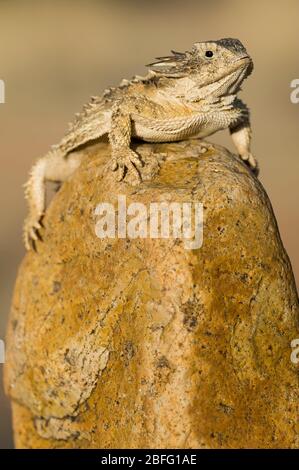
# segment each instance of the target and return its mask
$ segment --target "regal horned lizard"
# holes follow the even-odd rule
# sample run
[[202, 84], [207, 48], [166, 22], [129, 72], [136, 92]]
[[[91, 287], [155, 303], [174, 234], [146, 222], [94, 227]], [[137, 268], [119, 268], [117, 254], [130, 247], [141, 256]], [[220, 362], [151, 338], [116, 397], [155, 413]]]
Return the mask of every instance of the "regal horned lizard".
[[123, 80], [118, 87], [107, 89], [102, 96], [92, 97], [90, 101], [78, 115], [59, 144], [52, 147], [50, 151], [36, 162], [31, 171], [29, 180], [26, 184], [26, 195], [29, 205], [29, 213], [24, 226], [24, 242], [28, 250], [38, 237], [45, 208], [45, 181], [66, 181], [80, 164], [80, 158], [70, 153], [108, 133], [111, 146], [112, 160], [111, 169], [117, 172], [118, 179], [122, 180], [129, 171], [138, 182], [142, 177], [142, 162], [138, 154], [130, 148], [131, 138], [135, 137], [150, 142], [165, 142], [197, 137], [203, 138], [228, 127], [240, 158], [257, 172], [257, 163], [250, 151], [251, 132], [248, 107], [237, 96], [242, 82], [253, 71], [253, 63], [245, 48], [239, 40], [227, 38], [219, 40], [195, 43], [190, 51], [184, 53], [172, 51], [172, 55], [158, 58], [149, 65], [149, 73], [144, 77], [135, 76], [130, 80]]

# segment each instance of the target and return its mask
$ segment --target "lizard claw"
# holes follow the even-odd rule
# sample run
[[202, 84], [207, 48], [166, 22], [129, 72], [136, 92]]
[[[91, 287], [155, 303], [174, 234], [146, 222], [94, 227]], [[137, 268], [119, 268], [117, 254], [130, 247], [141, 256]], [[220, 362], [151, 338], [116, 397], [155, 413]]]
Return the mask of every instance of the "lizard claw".
[[41, 217], [37, 218], [33, 217], [34, 216], [29, 215], [27, 219], [25, 220], [23, 234], [25, 247], [28, 251], [32, 249], [30, 248], [35, 248], [35, 243], [38, 239], [42, 239], [41, 238], [39, 231], [42, 227], [41, 221]]
[[117, 180], [119, 181], [123, 180], [127, 171], [130, 175], [133, 183], [139, 183], [142, 179], [139, 170], [143, 167], [143, 163], [140, 158], [138, 154], [133, 151], [129, 149], [125, 151], [125, 152], [118, 156], [113, 158], [111, 166], [112, 170], [118, 172], [117, 176]]
[[251, 170], [256, 176], [258, 175], [259, 171], [258, 163], [255, 157], [249, 152], [248, 153], [241, 155], [240, 156], [242, 160]]

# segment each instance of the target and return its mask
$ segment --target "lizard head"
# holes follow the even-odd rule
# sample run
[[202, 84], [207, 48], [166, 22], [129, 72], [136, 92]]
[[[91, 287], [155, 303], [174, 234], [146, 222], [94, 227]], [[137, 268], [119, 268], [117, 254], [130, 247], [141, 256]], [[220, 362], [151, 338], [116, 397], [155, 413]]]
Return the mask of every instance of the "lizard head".
[[220, 40], [201, 42], [195, 43], [190, 51], [184, 53], [173, 51], [171, 56], [159, 57], [156, 62], [148, 65], [155, 74], [159, 76], [177, 79], [182, 78], [188, 78], [192, 80], [196, 88], [196, 99], [216, 98], [228, 95], [234, 95], [240, 90], [240, 86], [244, 79], [248, 77], [253, 69], [253, 64], [251, 59], [242, 43], [237, 39], [226, 38]]

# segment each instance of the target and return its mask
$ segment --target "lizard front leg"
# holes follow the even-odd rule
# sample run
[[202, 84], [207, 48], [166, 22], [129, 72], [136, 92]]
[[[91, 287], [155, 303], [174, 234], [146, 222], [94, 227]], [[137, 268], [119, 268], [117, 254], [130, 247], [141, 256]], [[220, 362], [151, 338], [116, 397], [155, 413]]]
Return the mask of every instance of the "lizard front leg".
[[235, 146], [240, 157], [252, 170], [257, 176], [258, 173], [258, 165], [257, 161], [251, 152], [250, 146], [251, 142], [251, 130], [249, 114], [249, 109], [242, 101], [238, 99], [236, 103], [237, 107], [240, 112], [240, 117], [237, 122], [230, 126], [230, 132]]
[[28, 181], [25, 185], [25, 196], [28, 202], [29, 209], [27, 218], [25, 219], [23, 231], [23, 236], [26, 249], [29, 250], [39, 237], [39, 231], [42, 227], [41, 220], [44, 214], [45, 207], [46, 185], [47, 181], [61, 182], [66, 180], [75, 170], [81, 164], [81, 158], [79, 154], [70, 154], [67, 157], [58, 150], [53, 150], [38, 160], [32, 168], [30, 172], [30, 177]]
[[[130, 147], [132, 132], [132, 125], [137, 116], [146, 120], [154, 121], [164, 119], [169, 123], [167, 119], [167, 112], [162, 105], [158, 104], [144, 96], [136, 95], [127, 96], [123, 99], [116, 102], [112, 110], [109, 138], [112, 150], [112, 170], [118, 170], [118, 179], [120, 180], [124, 178], [126, 171], [130, 171], [134, 182], [141, 181], [140, 169], [142, 168], [143, 164], [138, 154], [133, 151]], [[144, 137], [142, 135], [138, 137]]]
[[112, 110], [111, 121], [111, 126], [109, 134], [109, 139], [112, 151], [112, 171], [118, 170], [118, 180], [120, 181], [124, 178], [126, 171], [131, 171], [135, 180], [138, 181], [141, 179], [139, 170], [142, 166], [142, 162], [138, 154], [133, 151], [130, 147], [132, 131], [132, 125], [129, 106], [117, 102]]

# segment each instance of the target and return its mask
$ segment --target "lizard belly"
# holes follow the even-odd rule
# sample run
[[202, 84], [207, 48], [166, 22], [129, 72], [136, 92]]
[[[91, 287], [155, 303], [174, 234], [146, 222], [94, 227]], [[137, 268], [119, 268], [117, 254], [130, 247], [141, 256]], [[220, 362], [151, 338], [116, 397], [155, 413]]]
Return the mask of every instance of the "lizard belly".
[[203, 138], [212, 134], [219, 130], [224, 129], [230, 124], [230, 119], [227, 119], [228, 116], [222, 116], [221, 113], [215, 115], [207, 115], [203, 121], [202, 115], [195, 114], [186, 116], [181, 118], [171, 118], [167, 120], [151, 119], [140, 116], [134, 116], [132, 122], [132, 134], [133, 136], [149, 142], [155, 142], [176, 141], [194, 137]]
[[233, 110], [219, 110], [216, 112], [210, 113], [200, 127], [198, 131], [191, 136], [193, 137], [204, 138], [215, 133], [216, 132], [227, 128], [237, 120], [236, 115]]
[[191, 115], [181, 118], [171, 118], [168, 120], [152, 119], [136, 116], [132, 121], [132, 135], [143, 140], [150, 142], [156, 142], [175, 141], [184, 139], [198, 133], [201, 127], [201, 121], [198, 115]]
[[217, 122], [207, 122], [202, 125], [198, 132], [191, 136], [193, 137], [204, 138], [208, 136], [213, 134], [218, 131], [226, 128], [228, 126], [224, 125], [226, 126], [219, 125], [221, 124]]

